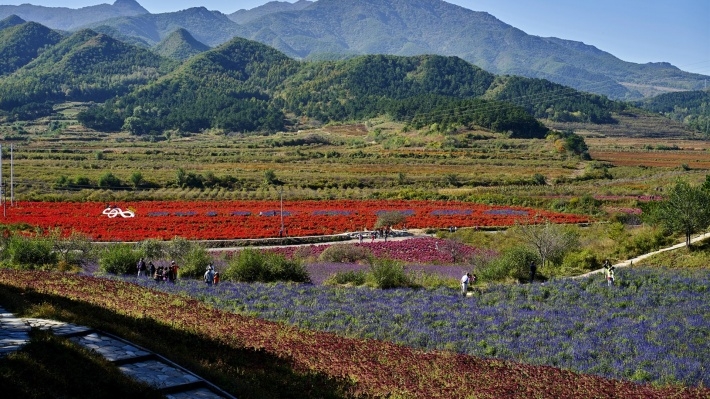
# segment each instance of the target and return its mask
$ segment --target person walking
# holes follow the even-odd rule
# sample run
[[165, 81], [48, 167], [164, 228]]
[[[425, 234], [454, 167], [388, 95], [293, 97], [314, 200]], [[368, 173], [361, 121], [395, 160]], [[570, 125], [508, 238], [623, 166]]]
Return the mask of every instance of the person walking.
[[610, 264], [606, 265], [605, 263], [604, 271], [608, 286], [610, 287], [614, 285], [615, 275], [614, 277], [615, 267]]
[[179, 266], [177, 265], [175, 261], [173, 261], [171, 262], [170, 271], [170, 281], [174, 283], [176, 280], [177, 279]]
[[141, 257], [139, 261], [137, 263], [137, 277], [145, 276], [146, 274], [146, 262], [145, 264], [144, 258]]
[[156, 270], [156, 271], [154, 275], [154, 279], [157, 285], [160, 281], [162, 281], [164, 268], [161, 264]]
[[535, 263], [535, 261], [531, 261], [530, 264], [529, 269], [529, 273], [530, 277], [529, 282], [532, 284], [534, 281], [535, 276], [537, 267]]
[[211, 262], [208, 266], [206, 271], [204, 275], [204, 281], [208, 286], [212, 286], [214, 282], [214, 274], [212, 265]]
[[461, 277], [461, 284], [462, 296], [466, 297], [467, 293], [469, 284], [473, 282], [472, 279], [472, 274], [468, 273]]

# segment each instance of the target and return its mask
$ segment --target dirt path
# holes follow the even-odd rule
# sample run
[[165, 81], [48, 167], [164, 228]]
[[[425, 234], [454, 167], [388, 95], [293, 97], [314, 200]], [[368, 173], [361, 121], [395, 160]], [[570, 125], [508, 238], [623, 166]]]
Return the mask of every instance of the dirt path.
[[[613, 265], [614, 267], [619, 268], [627, 267], [632, 266], [635, 261], [637, 263], [642, 260], [663, 252], [679, 249], [684, 247], [685, 243], [683, 242], [672, 246], [648, 253], [633, 258]], [[599, 274], [603, 273], [604, 269], [599, 269], [571, 278], [583, 278], [588, 277], [595, 274]], [[691, 243], [702, 241], [710, 237], [710, 233], [706, 233], [691, 239]]]

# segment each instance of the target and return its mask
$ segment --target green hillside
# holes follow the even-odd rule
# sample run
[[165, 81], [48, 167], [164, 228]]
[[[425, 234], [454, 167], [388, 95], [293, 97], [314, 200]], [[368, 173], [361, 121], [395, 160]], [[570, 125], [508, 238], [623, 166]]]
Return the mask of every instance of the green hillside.
[[710, 91], [688, 91], [663, 94], [637, 103], [638, 106], [653, 112], [659, 113], [673, 120], [681, 122], [693, 130], [703, 133], [706, 137], [710, 137]]
[[90, 128], [109, 131], [124, 129], [139, 135], [158, 135], [165, 131], [198, 132], [209, 128], [229, 132], [272, 131], [284, 129], [297, 118], [324, 123], [360, 120], [387, 115], [395, 120], [419, 126], [435, 124], [444, 130], [458, 126], [477, 126], [508, 133], [514, 137], [543, 137], [548, 130], [534, 118], [538, 103], [510, 104], [522, 86], [527, 94], [540, 98], [543, 110], [558, 110], [549, 118], [564, 117], [599, 123], [611, 123], [611, 110], [624, 107], [595, 95], [588, 95], [548, 82], [523, 78], [499, 78], [457, 57], [427, 56], [408, 57], [375, 55], [358, 57], [341, 61], [298, 62], [270, 47], [245, 39], [234, 39], [229, 43], [194, 57], [168, 76], [100, 106], [94, 107], [80, 114], [80, 121]]
[[[26, 65], [40, 54], [40, 52], [53, 45], [57, 44], [62, 38], [60, 34], [42, 25], [32, 22], [26, 22], [7, 27], [7, 28], [0, 30], [0, 76], [9, 74]], [[10, 22], [7, 18], [5, 21]]]
[[0, 20], [0, 31], [14, 26], [20, 25], [26, 22], [26, 21], [14, 14], [7, 17], [2, 20]]
[[259, 43], [242, 39], [236, 39], [216, 49], [196, 56], [174, 72], [159, 81], [138, 89], [124, 97], [107, 102], [104, 106], [93, 108], [81, 114], [79, 120], [87, 126], [102, 130], [118, 130], [123, 128], [135, 134], [161, 134], [166, 130], [194, 132], [210, 128], [217, 128], [232, 131], [280, 130], [284, 128], [284, 116], [274, 96], [274, 89], [297, 70], [298, 63], [275, 50]]
[[88, 30], [83, 30], [64, 39], [54, 46], [49, 48], [20, 70], [0, 80], [0, 110], [13, 112], [15, 108], [25, 107], [40, 103], [67, 101], [102, 101], [128, 92], [168, 72], [175, 64], [147, 50], [123, 43], [104, 35]]
[[[26, 23], [1, 30], [5, 50], [36, 48], [22, 59], [25, 65], [0, 77], [0, 116], [7, 120], [30, 119], [51, 114], [53, 105], [67, 101], [90, 102], [96, 104], [78, 116], [86, 127], [109, 132], [123, 130], [139, 135], [161, 135], [165, 132], [198, 132], [210, 129], [227, 132], [269, 132], [286, 129], [300, 119], [308, 123], [327, 123], [361, 120], [382, 116], [414, 126], [434, 126], [443, 132], [463, 126], [476, 126], [507, 133], [513, 137], [543, 137], [548, 130], [535, 118], [563, 121], [614, 123], [610, 113], [625, 106], [597, 95], [586, 94], [545, 80], [508, 76], [496, 76], [458, 57], [429, 55], [408, 56], [368, 55], [337, 61], [298, 61], [273, 48], [251, 40], [236, 38], [212, 51], [192, 37], [187, 30], [179, 29], [151, 51], [91, 30], [83, 30], [60, 40], [59, 34], [36, 23]], [[8, 57], [4, 60], [19, 63], [18, 57]], [[51, 37], [58, 43], [46, 42]]]
[[530, 35], [484, 12], [478, 12], [440, 0], [321, 0], [314, 2], [302, 0], [295, 3], [271, 2], [250, 10], [241, 10], [229, 16], [199, 6], [172, 13], [150, 14], [133, 0], [119, 0], [110, 6], [106, 4], [74, 10], [31, 6], [0, 6], [0, 18], [15, 14], [25, 19], [42, 23], [53, 29], [72, 29], [89, 28], [109, 35], [119, 40], [151, 48], [179, 29], [185, 29], [198, 41], [212, 47], [221, 45], [236, 37], [251, 39], [275, 48], [290, 57], [300, 60], [334, 60], [363, 55], [386, 55], [409, 56], [429, 54], [458, 57], [485, 70], [498, 75], [513, 75], [547, 80], [582, 91], [604, 95], [612, 99], [635, 100], [671, 91], [701, 89], [707, 77], [683, 71], [665, 62], [638, 64], [624, 61], [609, 53], [590, 45], [574, 41]]
[[153, 48], [153, 51], [164, 57], [183, 61], [203, 52], [208, 51], [210, 47], [194, 39], [187, 30], [181, 28], [177, 30]]

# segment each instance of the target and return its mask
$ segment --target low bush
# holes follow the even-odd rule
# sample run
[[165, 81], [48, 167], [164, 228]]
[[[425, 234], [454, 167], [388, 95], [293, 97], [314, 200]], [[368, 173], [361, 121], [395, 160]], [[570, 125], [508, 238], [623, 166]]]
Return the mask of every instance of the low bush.
[[141, 251], [135, 250], [131, 244], [114, 244], [106, 247], [102, 250], [99, 259], [99, 266], [100, 270], [107, 273], [124, 275], [137, 273], [136, 267], [137, 263], [143, 255]]
[[146, 259], [151, 260], [156, 260], [161, 259], [165, 256], [167, 247], [168, 245], [162, 241], [155, 239], [146, 239], [148, 240], [141, 241], [139, 245]]
[[369, 263], [370, 277], [374, 286], [378, 288], [385, 289], [403, 287], [408, 287], [412, 285], [411, 281], [405, 272], [402, 263], [391, 259], [383, 258], [372, 258]]
[[525, 246], [520, 245], [504, 250], [501, 254], [501, 256], [491, 261], [479, 270], [479, 278], [486, 281], [502, 281], [511, 279], [518, 280], [526, 280], [529, 276], [529, 270], [528, 266], [532, 260], [539, 264], [540, 260], [537, 254], [532, 250]]
[[459, 288], [460, 280], [454, 278], [442, 276], [436, 273], [422, 272], [415, 273], [409, 273], [408, 277], [412, 286], [430, 289], [443, 288], [445, 287], [455, 289]]
[[206, 270], [207, 265], [213, 261], [213, 258], [203, 245], [194, 244], [190, 249], [182, 258], [182, 264], [177, 264], [180, 266], [179, 271], [180, 277], [198, 278], [202, 277]]
[[580, 251], [575, 251], [567, 253], [559, 266], [553, 265], [546, 265], [540, 269], [542, 273], [551, 277], [577, 275], [601, 268], [602, 262], [603, 260], [599, 258], [589, 249], [585, 249]]
[[77, 270], [95, 261], [96, 259], [96, 253], [95, 248], [89, 237], [81, 233], [73, 232], [68, 236], [62, 236], [61, 231], [57, 230], [51, 236], [54, 251], [59, 259], [59, 267], [61, 271], [73, 270]]
[[324, 262], [353, 263], [364, 261], [368, 261], [372, 256], [372, 252], [368, 248], [352, 244], [338, 244], [330, 246], [323, 251], [319, 257], [319, 260]]
[[652, 252], [673, 243], [674, 236], [668, 234], [660, 228], [641, 228], [633, 230], [633, 234], [625, 235], [623, 240], [617, 240], [616, 252], [615, 257], [622, 259], [628, 259], [645, 253]]
[[351, 271], [338, 272], [332, 275], [326, 279], [323, 283], [325, 285], [344, 285], [361, 286], [365, 284], [367, 280], [367, 272], [360, 270], [349, 270]]
[[271, 253], [265, 253], [256, 249], [248, 248], [242, 250], [234, 257], [230, 260], [226, 269], [223, 274], [223, 279], [228, 280], [246, 282], [269, 282], [280, 281], [309, 282], [310, 278], [306, 269], [301, 261], [297, 259], [290, 260], [282, 255]]
[[27, 237], [18, 234], [11, 236], [6, 245], [5, 254], [7, 259], [12, 266], [18, 268], [27, 270], [52, 268], [56, 266], [58, 261], [57, 253], [54, 250], [54, 246], [51, 238], [35, 237]]

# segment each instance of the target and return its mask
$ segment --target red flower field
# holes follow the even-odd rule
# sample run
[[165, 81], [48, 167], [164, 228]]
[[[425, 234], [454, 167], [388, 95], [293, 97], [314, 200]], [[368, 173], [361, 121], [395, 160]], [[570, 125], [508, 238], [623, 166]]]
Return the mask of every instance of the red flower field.
[[[281, 205], [279, 201], [138, 201], [113, 204], [93, 202], [20, 202], [7, 209], [3, 224], [23, 223], [44, 228], [61, 228], [65, 234], [75, 231], [83, 233], [98, 241], [138, 241], [151, 238], [167, 240], [178, 236], [188, 239], [212, 240], [278, 237], [281, 226]], [[288, 201], [283, 203], [283, 219], [286, 236], [327, 235], [372, 229], [381, 211], [399, 211], [408, 216], [405, 225], [409, 228], [426, 228], [510, 226], [517, 220], [535, 217], [545, 218], [555, 223], [578, 223], [587, 221], [587, 217], [516, 207], [499, 207], [463, 202], [439, 201], [332, 200], [328, 201]]]

